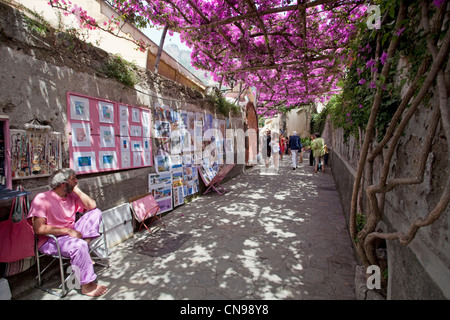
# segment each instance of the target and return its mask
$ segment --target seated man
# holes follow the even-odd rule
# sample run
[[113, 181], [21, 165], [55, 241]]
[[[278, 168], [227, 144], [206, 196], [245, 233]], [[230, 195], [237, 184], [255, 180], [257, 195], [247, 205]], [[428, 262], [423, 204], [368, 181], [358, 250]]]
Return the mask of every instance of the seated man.
[[[90, 296], [99, 296], [105, 294], [108, 288], [97, 284], [92, 261], [89, 252], [89, 242], [100, 235], [98, 230], [102, 218], [100, 209], [96, 209], [96, 202], [82, 191], [77, 184], [76, 173], [72, 169], [66, 168], [56, 172], [50, 179], [50, 186], [52, 190], [40, 193], [35, 198], [31, 204], [29, 215], [32, 220], [34, 231], [39, 236], [38, 247], [40, 252], [51, 255], [58, 253], [55, 241], [45, 235], [51, 234], [57, 236], [62, 255], [71, 259], [72, 266], [78, 267], [81, 287], [81, 293]], [[88, 211], [76, 222], [76, 213]]]

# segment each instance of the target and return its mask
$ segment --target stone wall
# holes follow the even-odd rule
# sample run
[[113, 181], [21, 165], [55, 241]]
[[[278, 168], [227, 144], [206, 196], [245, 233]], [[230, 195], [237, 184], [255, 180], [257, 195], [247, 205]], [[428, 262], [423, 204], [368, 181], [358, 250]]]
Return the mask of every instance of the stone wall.
[[[439, 219], [429, 226], [421, 228], [412, 242], [405, 247], [396, 240], [387, 241], [388, 273], [387, 299], [450, 299], [450, 265], [449, 218], [450, 210], [448, 206]], [[447, 142], [440, 126], [434, 139], [432, 151], [427, 160], [424, 180], [421, 184], [398, 187], [386, 195], [383, 220], [378, 226], [379, 230], [386, 232], [407, 231], [411, 223], [418, 217], [426, 217], [441, 197], [449, 172]], [[335, 182], [339, 192], [347, 222], [349, 221], [351, 197], [359, 155], [360, 142], [351, 137], [345, 142], [342, 129], [327, 130], [328, 141], [332, 146], [332, 153], [330, 159]], [[438, 106], [433, 96], [429, 108], [419, 108], [407, 127], [400, 141], [391, 165], [389, 178], [398, 177], [411, 177], [414, 173], [427, 127], [431, 117], [433, 106]], [[374, 177], [381, 171], [382, 161], [379, 157], [374, 163]]]
[[[0, 1], [0, 71], [2, 75], [0, 79], [0, 113], [9, 116], [10, 129], [24, 129], [24, 124], [35, 118], [50, 125], [54, 131], [63, 133], [63, 167], [69, 167], [69, 151], [68, 136], [66, 132], [67, 120], [67, 112], [66, 93], [71, 92], [126, 104], [150, 108], [154, 117], [154, 106], [156, 102], [175, 109], [193, 112], [205, 112], [213, 115], [219, 119], [226, 119], [223, 115], [217, 113], [214, 107], [203, 94], [145, 70], [139, 69], [140, 83], [133, 88], [128, 87], [99, 73], [97, 69], [108, 57], [108, 53], [100, 49], [79, 41], [63, 33], [56, 33], [50, 29], [42, 36], [29, 30], [22, 14]], [[146, 193], [148, 188], [148, 174], [155, 172], [155, 166], [136, 169], [79, 175], [79, 183], [81, 188], [97, 200], [98, 206], [103, 210], [117, 206], [134, 196]], [[13, 187], [19, 182], [28, 190], [33, 192], [31, 199], [36, 193], [47, 189], [47, 178], [13, 180]], [[243, 116], [229, 116], [231, 129], [244, 129]], [[236, 165], [233, 171], [229, 173], [228, 178], [238, 175], [245, 169], [245, 165]], [[200, 187], [204, 187], [201, 180]]]

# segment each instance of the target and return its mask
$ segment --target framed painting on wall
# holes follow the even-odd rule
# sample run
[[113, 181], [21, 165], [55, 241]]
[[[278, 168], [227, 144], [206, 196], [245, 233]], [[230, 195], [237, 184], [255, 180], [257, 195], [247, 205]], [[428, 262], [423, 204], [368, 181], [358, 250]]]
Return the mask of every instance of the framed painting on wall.
[[77, 147], [89, 147], [93, 144], [91, 142], [90, 123], [73, 123], [71, 127], [72, 142], [72, 146]]
[[114, 124], [114, 104], [101, 101], [100, 101], [98, 105], [99, 105], [99, 122], [103, 123], [107, 123]]
[[97, 170], [95, 152], [91, 151], [92, 152], [74, 152], [73, 155], [73, 167], [76, 172], [85, 173], [98, 171]]
[[89, 99], [87, 98], [78, 96], [70, 95], [69, 101], [70, 107], [70, 118], [73, 120], [78, 120], [89, 121], [90, 119], [90, 112]]

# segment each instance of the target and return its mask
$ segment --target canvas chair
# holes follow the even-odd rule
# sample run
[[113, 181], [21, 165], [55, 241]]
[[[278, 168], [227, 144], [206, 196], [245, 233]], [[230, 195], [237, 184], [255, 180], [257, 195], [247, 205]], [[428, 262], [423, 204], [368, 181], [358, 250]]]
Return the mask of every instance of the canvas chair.
[[[37, 270], [37, 274], [38, 283], [37, 287], [49, 293], [57, 296], [61, 298], [67, 295], [67, 294], [72, 288], [66, 284], [73, 276], [73, 272], [66, 275], [67, 272], [65, 272], [70, 264], [70, 258], [66, 257], [61, 254], [58, 237], [51, 235], [46, 235], [49, 237], [54, 239], [56, 243], [58, 253], [54, 255], [47, 255], [39, 252], [37, 244], [37, 237], [36, 235], [35, 247], [35, 251]], [[89, 243], [91, 258], [95, 263], [104, 267], [110, 267], [109, 249], [108, 251], [104, 222], [101, 222], [100, 228], [102, 231], [100, 236], [93, 240]], [[62, 291], [60, 292], [49, 288], [43, 285], [42, 275], [58, 260], [59, 267], [60, 283], [59, 287]], [[48, 257], [51, 261], [41, 270], [41, 258]]]
[[[129, 200], [130, 204], [130, 208], [135, 218], [140, 224], [138, 231], [144, 226], [151, 234], [152, 232], [149, 227], [156, 219], [161, 223], [164, 228], [165, 225], [160, 218], [161, 214], [159, 205], [153, 196], [149, 193], [144, 195], [143, 195], [132, 198]], [[146, 223], [149, 218], [151, 218], [150, 222]]]

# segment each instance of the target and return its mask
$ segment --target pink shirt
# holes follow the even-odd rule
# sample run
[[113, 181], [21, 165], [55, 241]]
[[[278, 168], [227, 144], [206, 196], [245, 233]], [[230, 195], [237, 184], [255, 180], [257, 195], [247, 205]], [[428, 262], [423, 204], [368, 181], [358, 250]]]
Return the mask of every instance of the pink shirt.
[[[72, 192], [66, 198], [62, 198], [52, 190], [37, 194], [31, 204], [28, 218], [34, 217], [45, 218], [46, 220], [46, 224], [56, 227], [63, 228], [73, 228], [75, 221], [77, 212], [84, 212], [85, 208], [81, 200], [78, 195]], [[38, 247], [40, 247], [45, 241], [46, 237], [43, 239], [39, 239]]]

